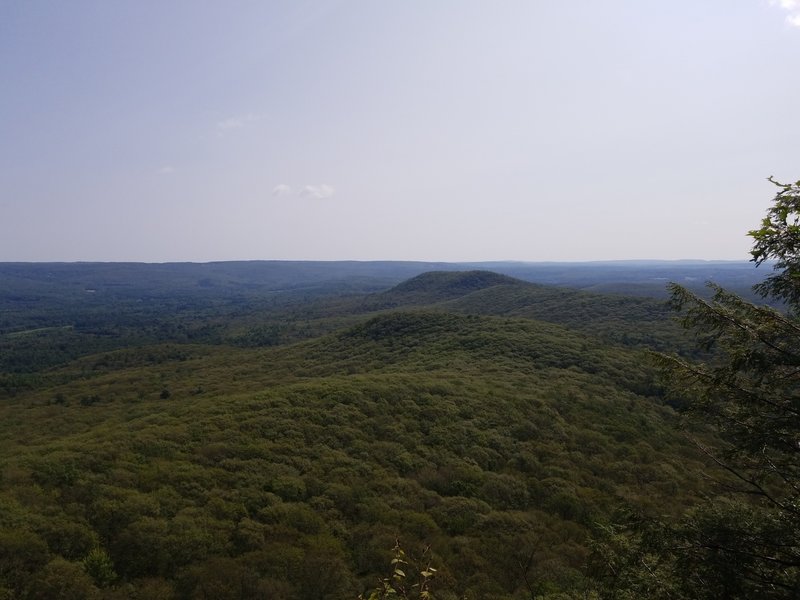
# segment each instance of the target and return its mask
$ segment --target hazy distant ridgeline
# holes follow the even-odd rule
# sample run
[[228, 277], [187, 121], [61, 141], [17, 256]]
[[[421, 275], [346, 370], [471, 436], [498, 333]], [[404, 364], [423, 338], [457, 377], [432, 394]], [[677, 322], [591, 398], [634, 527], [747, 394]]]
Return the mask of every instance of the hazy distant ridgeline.
[[[105, 263], [0, 264], [0, 371], [30, 373], [96, 352], [163, 342], [269, 346], [305, 339], [351, 324], [370, 313], [402, 307], [425, 306], [453, 312], [533, 318], [565, 324], [609, 341], [662, 348], [666, 340], [675, 345], [679, 337], [667, 320], [663, 302], [642, 296], [603, 295], [541, 285], [485, 270], [466, 275], [454, 264], [413, 263], [303, 262], [244, 262], [236, 263], [115, 264]], [[757, 272], [747, 263], [711, 263], [597, 264], [595, 273], [590, 265], [545, 265], [514, 263], [492, 263], [518, 275], [555, 279], [594, 291], [633, 287], [645, 294], [663, 295], [666, 274], [700, 283], [701, 276], [737, 286]], [[419, 271], [435, 266], [439, 270], [422, 275]]]
[[767, 265], [757, 269], [748, 261], [638, 261], [563, 263], [492, 262], [474, 263], [451, 263], [384, 261], [368, 262], [342, 261], [246, 261], [241, 262], [183, 263], [0, 263], [0, 301], [13, 295], [24, 298], [26, 294], [66, 293], [93, 290], [123, 295], [129, 293], [155, 294], [197, 291], [233, 294], [254, 291], [272, 291], [302, 287], [343, 286], [362, 290], [388, 287], [427, 271], [487, 270], [532, 282], [606, 292], [619, 292], [663, 296], [665, 284], [671, 280], [694, 288], [709, 280], [732, 290], [746, 290], [769, 274]]

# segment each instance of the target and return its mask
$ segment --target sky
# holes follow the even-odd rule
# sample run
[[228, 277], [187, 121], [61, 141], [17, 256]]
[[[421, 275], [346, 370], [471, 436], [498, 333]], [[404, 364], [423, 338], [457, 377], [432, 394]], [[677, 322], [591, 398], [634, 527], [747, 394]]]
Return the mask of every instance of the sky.
[[789, 182], [800, 178], [800, 0], [225, 0], [70, 0], [0, 0], [0, 261], [194, 261], [267, 259], [484, 261], [488, 260], [563, 261], [639, 259], [749, 259], [747, 231], [757, 226], [777, 190], [765, 178]]

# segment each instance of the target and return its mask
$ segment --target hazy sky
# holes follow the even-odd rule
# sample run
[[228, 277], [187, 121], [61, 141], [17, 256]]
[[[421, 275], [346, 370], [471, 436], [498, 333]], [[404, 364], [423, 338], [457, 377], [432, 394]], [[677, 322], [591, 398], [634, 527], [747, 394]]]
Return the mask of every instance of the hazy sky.
[[0, 261], [80, 260], [193, 261], [247, 259], [576, 260], [643, 258], [748, 259], [748, 232], [757, 225], [775, 192], [765, 178], [800, 180], [800, 0], [358, 0], [326, 1], [0, 0]]

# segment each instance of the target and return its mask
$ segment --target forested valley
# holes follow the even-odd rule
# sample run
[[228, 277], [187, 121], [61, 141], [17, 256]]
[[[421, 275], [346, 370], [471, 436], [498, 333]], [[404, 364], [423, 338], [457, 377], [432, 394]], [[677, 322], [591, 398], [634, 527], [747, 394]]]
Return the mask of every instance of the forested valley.
[[[724, 432], [714, 420], [685, 419], [692, 395], [667, 388], [659, 361], [686, 366], [720, 356], [716, 348], [701, 344], [673, 318], [661, 274], [642, 276], [642, 265], [616, 266], [599, 280], [586, 280], [591, 266], [561, 273], [560, 287], [524, 281], [524, 264], [486, 265], [243, 263], [150, 265], [6, 263], [0, 269], [0, 599], [337, 599], [405, 597], [488, 599], [758, 597], [764, 586], [741, 597], [707, 572], [682, 563], [676, 529], [707, 507], [739, 481], [708, 448], [725, 446]], [[699, 286], [705, 278], [744, 291], [740, 265], [669, 264], [658, 266]], [[787, 564], [774, 598], [797, 593], [797, 565]], [[727, 298], [707, 299], [682, 288], [684, 305], [715, 306]], [[744, 560], [735, 583], [741, 591], [751, 571]], [[686, 568], [688, 585], [676, 580], [676, 571]]]

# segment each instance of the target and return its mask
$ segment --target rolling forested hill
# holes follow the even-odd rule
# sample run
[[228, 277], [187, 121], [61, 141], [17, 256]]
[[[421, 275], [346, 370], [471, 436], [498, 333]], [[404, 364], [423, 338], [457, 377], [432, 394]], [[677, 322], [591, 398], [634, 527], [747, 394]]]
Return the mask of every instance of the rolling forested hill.
[[[710, 490], [702, 456], [678, 429], [679, 418], [663, 396], [645, 349], [688, 351], [690, 346], [659, 300], [552, 288], [485, 271], [423, 273], [401, 282], [335, 278], [291, 288], [218, 281], [225, 268], [198, 280], [200, 265], [152, 275], [142, 266], [139, 279], [112, 285], [114, 277], [64, 269], [50, 285], [17, 266], [4, 269], [3, 307], [0, 352], [0, 598], [354, 598], [386, 573], [396, 538], [412, 557], [430, 545], [428, 560], [439, 570], [433, 584], [436, 598], [515, 598], [580, 596], [593, 588], [590, 549], [599, 526], [628, 514], [676, 516]], [[279, 285], [297, 283], [288, 269]]]

